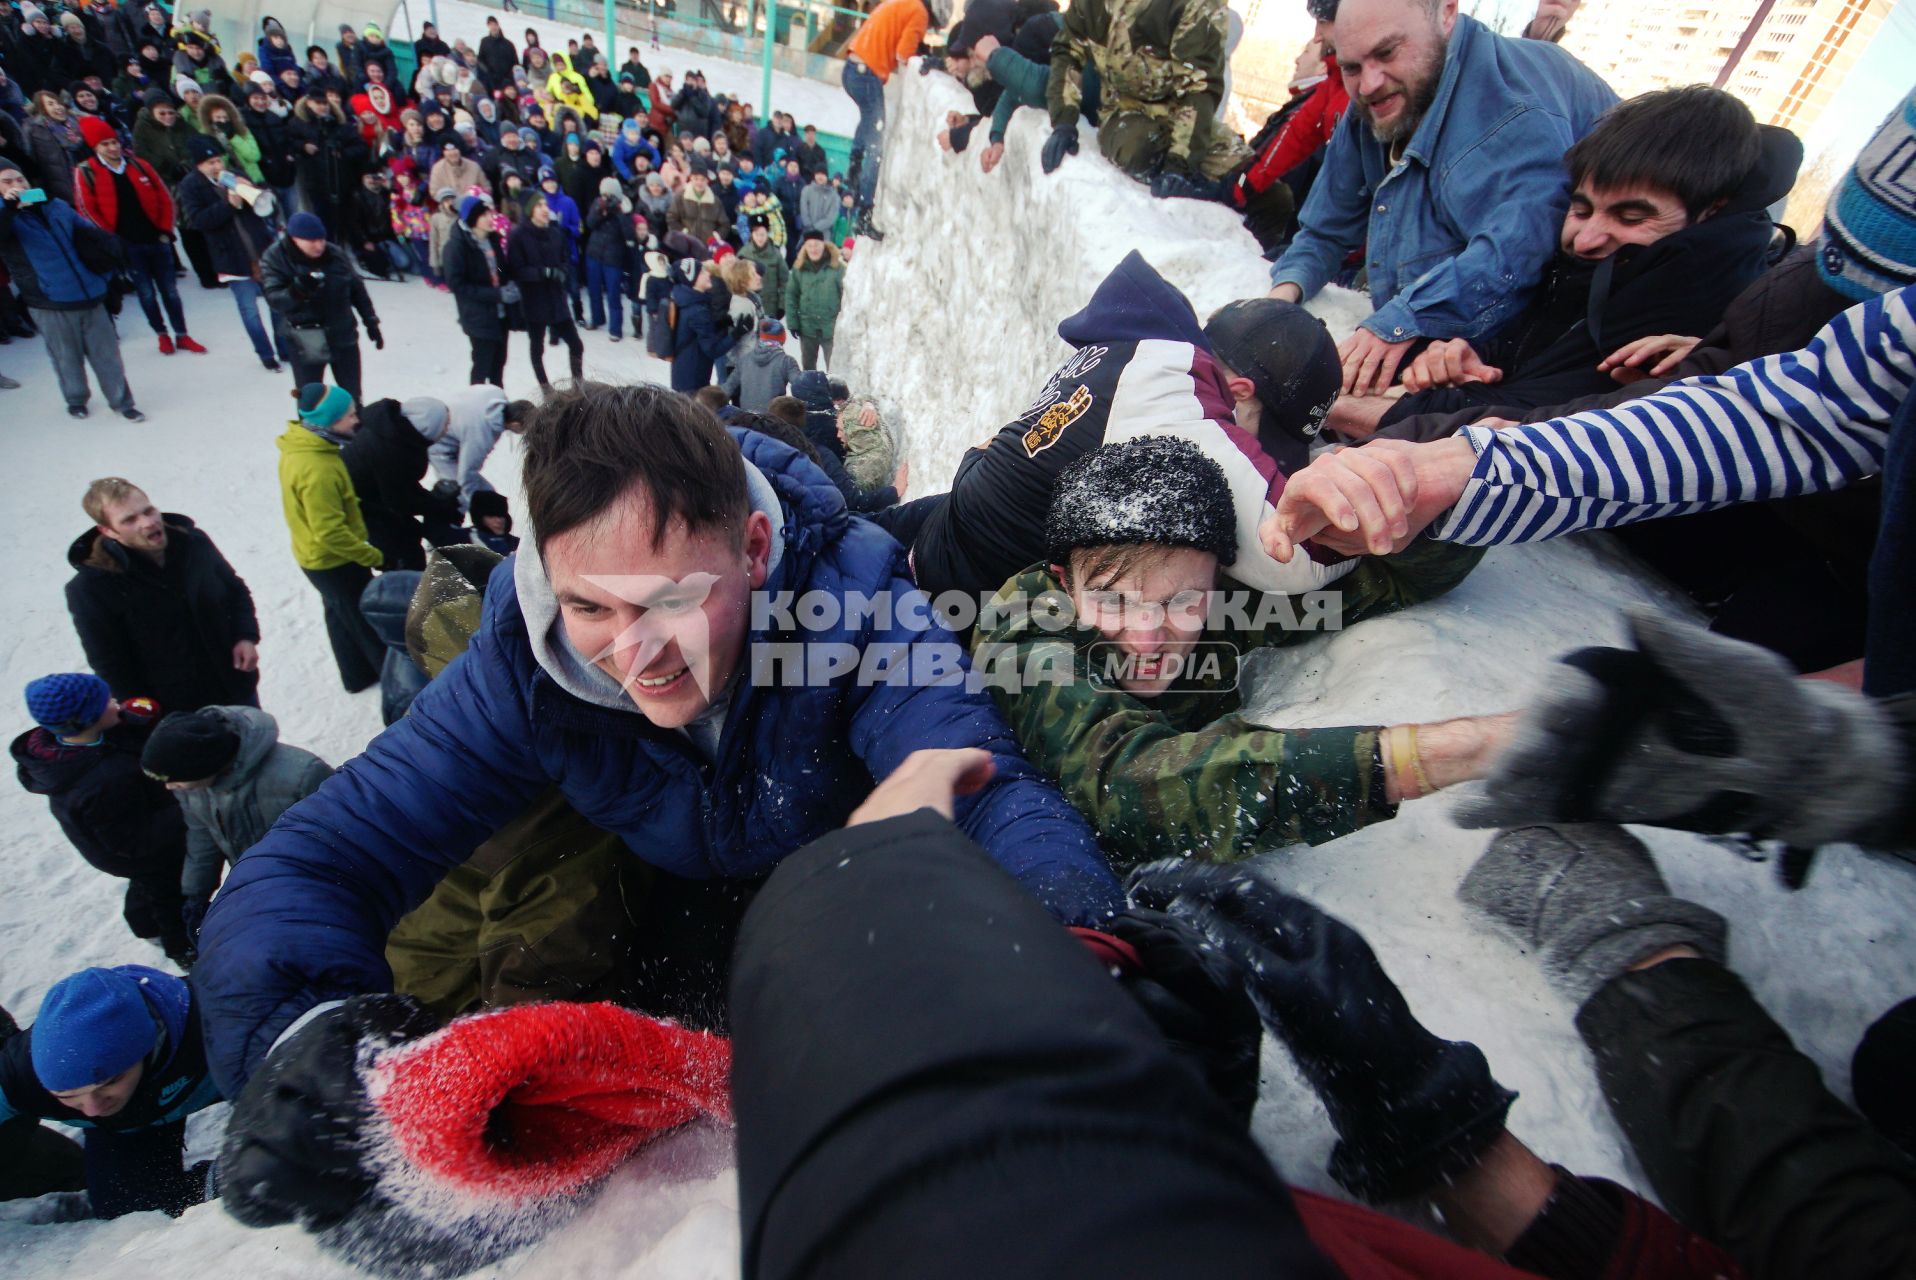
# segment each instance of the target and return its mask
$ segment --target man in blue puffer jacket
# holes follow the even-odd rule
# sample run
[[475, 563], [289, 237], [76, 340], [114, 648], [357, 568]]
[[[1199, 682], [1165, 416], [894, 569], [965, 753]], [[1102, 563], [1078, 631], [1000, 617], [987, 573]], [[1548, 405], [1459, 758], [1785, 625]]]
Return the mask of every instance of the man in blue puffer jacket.
[[[206, 919], [195, 984], [203, 1000], [213, 1077], [235, 1096], [291, 1022], [323, 1002], [390, 988], [383, 943], [396, 921], [423, 901], [442, 876], [550, 785], [588, 822], [622, 837], [637, 857], [676, 877], [750, 882], [817, 836], [841, 826], [872, 788], [921, 748], [982, 747], [993, 753], [996, 775], [959, 805], [958, 823], [1060, 920], [1092, 925], [1123, 906], [1118, 885], [1087, 826], [1025, 757], [987, 695], [948, 673], [963, 661], [951, 635], [930, 619], [907, 575], [903, 549], [877, 527], [851, 516], [823, 473], [791, 447], [755, 432], [727, 432], [691, 400], [656, 387], [587, 385], [543, 402], [524, 434], [524, 488], [533, 536], [493, 575], [471, 647], [419, 696], [408, 714], [280, 821], [231, 873]], [[828, 615], [855, 592], [896, 602], [863, 617]]]

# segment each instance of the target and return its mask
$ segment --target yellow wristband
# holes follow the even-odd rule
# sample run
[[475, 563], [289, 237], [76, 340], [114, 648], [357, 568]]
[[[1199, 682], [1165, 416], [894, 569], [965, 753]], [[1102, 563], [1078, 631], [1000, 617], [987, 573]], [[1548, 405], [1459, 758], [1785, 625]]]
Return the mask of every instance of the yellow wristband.
[[1412, 768], [1420, 788], [1420, 795], [1428, 795], [1436, 790], [1423, 767], [1417, 740], [1417, 726], [1413, 724], [1407, 727], [1408, 745], [1408, 753]]

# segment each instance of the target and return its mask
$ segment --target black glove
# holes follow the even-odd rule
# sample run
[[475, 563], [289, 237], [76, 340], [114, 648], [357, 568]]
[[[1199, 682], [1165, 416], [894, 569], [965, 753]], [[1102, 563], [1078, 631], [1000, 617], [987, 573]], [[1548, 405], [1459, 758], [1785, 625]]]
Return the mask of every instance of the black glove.
[[368, 323], [367, 328], [368, 334], [376, 349], [383, 350], [384, 344], [382, 331], [377, 323]]
[[1135, 875], [1129, 888], [1133, 902], [1194, 921], [1248, 976], [1249, 992], [1272, 1031], [1282, 1039], [1325, 1104], [1340, 1139], [1331, 1156], [1330, 1172], [1343, 1187], [1369, 1201], [1385, 1201], [1414, 1195], [1472, 1166], [1501, 1131], [1515, 1094], [1497, 1084], [1476, 1045], [1439, 1039], [1419, 1023], [1363, 938], [1348, 925], [1254, 876], [1224, 867], [1176, 862], [1148, 865]]
[[741, 314], [733, 316], [731, 323], [731, 332], [736, 337], [742, 337], [754, 330], [755, 324], [753, 317], [749, 315]]
[[210, 905], [210, 897], [205, 899], [187, 899], [183, 901], [181, 915], [188, 939], [196, 946], [203, 922]]
[[439, 1026], [412, 998], [393, 995], [358, 996], [317, 1016], [270, 1053], [234, 1102], [220, 1156], [219, 1179], [227, 1212], [248, 1226], [273, 1226], [296, 1221], [311, 1230], [322, 1230], [343, 1220], [374, 1189], [375, 1175], [365, 1166], [364, 1127], [373, 1113], [359, 1071], [362, 1049], [419, 1038]]
[[972, 118], [962, 125], [951, 128], [948, 134], [951, 148], [954, 153], [962, 153], [967, 149], [969, 138], [977, 122], [977, 118]]
[[1067, 154], [1077, 154], [1079, 148], [1077, 126], [1074, 121], [1072, 124], [1055, 126], [1043, 146], [1041, 156], [1043, 172], [1049, 174], [1055, 172]]
[[920, 61], [919, 72], [920, 76], [927, 76], [934, 71], [943, 71], [946, 67], [946, 61], [944, 56], [939, 54], [926, 54]]
[[1112, 919], [1107, 931], [1136, 949], [1143, 964], [1142, 972], [1122, 975], [1123, 986], [1150, 1016], [1175, 1052], [1198, 1066], [1216, 1093], [1246, 1126], [1259, 1096], [1259, 1063], [1262, 1029], [1256, 1010], [1245, 991], [1244, 976], [1233, 961], [1192, 924], [1152, 910], [1135, 908]]
[[1181, 198], [1217, 202], [1225, 196], [1227, 189], [1222, 183], [1195, 175], [1181, 168], [1168, 165], [1153, 178], [1150, 186], [1151, 194], [1158, 199]]

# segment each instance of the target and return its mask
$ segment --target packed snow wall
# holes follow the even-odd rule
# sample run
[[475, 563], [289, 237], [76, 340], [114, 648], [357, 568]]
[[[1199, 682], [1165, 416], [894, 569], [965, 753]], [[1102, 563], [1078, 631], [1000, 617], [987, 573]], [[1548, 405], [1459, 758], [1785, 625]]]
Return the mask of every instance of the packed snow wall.
[[[1222, 206], [1189, 200], [1159, 201], [1100, 157], [1090, 127], [1081, 129], [1080, 151], [1049, 176], [1042, 173], [1038, 153], [1050, 127], [1042, 110], [1021, 109], [1012, 118], [1004, 161], [989, 175], [978, 167], [989, 123], [982, 120], [964, 154], [947, 153], [936, 143], [949, 111], [973, 111], [970, 95], [946, 75], [919, 76], [914, 66], [901, 69], [888, 86], [884, 160], [875, 220], [886, 239], [856, 242], [832, 369], [856, 389], [876, 388], [894, 413], [911, 463], [914, 496], [946, 488], [965, 446], [985, 438], [1027, 405], [1063, 355], [1056, 324], [1084, 304], [1102, 277], [1135, 247], [1192, 301], [1201, 319], [1230, 300], [1262, 294], [1268, 289], [1267, 265], [1238, 218]], [[1334, 289], [1312, 305], [1341, 337], [1369, 308], [1367, 300]]]

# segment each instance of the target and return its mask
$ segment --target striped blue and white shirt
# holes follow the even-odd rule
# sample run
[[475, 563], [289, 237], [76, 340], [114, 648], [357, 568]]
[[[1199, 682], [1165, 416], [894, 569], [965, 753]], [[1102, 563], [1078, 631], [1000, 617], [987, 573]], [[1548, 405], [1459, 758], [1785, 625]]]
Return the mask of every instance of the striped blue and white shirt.
[[1760, 358], [1723, 373], [1679, 381], [1641, 400], [1541, 423], [1500, 429], [1465, 427], [1479, 461], [1457, 504], [1429, 528], [1434, 539], [1478, 546], [1533, 542], [1571, 533], [1838, 488], [1881, 472], [1891, 420], [1916, 381], [1916, 285], [1855, 306], [1835, 318], [1802, 350]]

